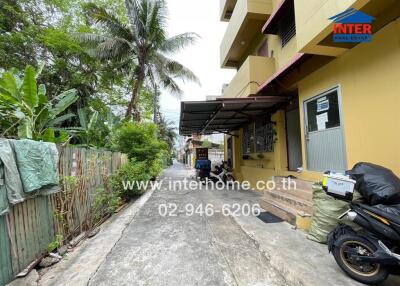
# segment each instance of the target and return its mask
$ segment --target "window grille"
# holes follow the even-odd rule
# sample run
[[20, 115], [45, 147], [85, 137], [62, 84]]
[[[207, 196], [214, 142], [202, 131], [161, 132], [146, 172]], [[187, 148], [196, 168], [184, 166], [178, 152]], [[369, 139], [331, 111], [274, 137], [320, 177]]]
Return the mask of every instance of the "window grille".
[[280, 24], [279, 32], [278, 32], [281, 39], [281, 44], [283, 48], [296, 34], [296, 28], [295, 21], [294, 17], [288, 21], [282, 21], [281, 26]]
[[254, 153], [254, 123], [252, 123], [248, 125], [243, 129], [243, 139], [242, 144], [243, 150], [243, 154], [249, 154]]
[[273, 152], [274, 138], [274, 133], [273, 124], [271, 123], [264, 124], [258, 123], [257, 122], [255, 131], [256, 133], [256, 152]]
[[252, 123], [246, 126], [243, 130], [243, 138], [242, 142], [243, 154], [246, 155], [257, 152], [261, 153], [262, 152], [273, 152], [275, 136], [275, 132], [272, 123], [263, 124], [265, 123], [256, 122], [258, 123]]

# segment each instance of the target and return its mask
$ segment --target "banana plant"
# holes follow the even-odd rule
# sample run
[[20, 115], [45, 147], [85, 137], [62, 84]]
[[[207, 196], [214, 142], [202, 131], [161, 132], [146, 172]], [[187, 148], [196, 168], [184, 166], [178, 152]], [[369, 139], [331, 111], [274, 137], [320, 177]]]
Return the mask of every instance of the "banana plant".
[[99, 111], [94, 111], [90, 116], [88, 111], [84, 109], [79, 109], [78, 112], [79, 121], [81, 126], [79, 128], [75, 128], [77, 135], [78, 139], [80, 140], [81, 144], [87, 146], [87, 147], [96, 146], [96, 144], [92, 144], [91, 136], [95, 133], [99, 116]]
[[[63, 114], [65, 110], [75, 102], [78, 98], [76, 91], [72, 89], [62, 93], [49, 100], [46, 94], [46, 89], [44, 84], [38, 85], [37, 79], [41, 71], [41, 67], [37, 72], [33, 67], [28, 65], [25, 70], [22, 80], [15, 72], [9, 71], [2, 74], [0, 78], [0, 111], [2, 116], [0, 119], [0, 126], [4, 131], [0, 135], [5, 136], [10, 132], [17, 128], [18, 138], [24, 138], [36, 140], [40, 140], [57, 143], [68, 140], [68, 132], [59, 127], [63, 122], [74, 117], [76, 115], [71, 113]], [[55, 137], [55, 131], [58, 131], [59, 136]]]

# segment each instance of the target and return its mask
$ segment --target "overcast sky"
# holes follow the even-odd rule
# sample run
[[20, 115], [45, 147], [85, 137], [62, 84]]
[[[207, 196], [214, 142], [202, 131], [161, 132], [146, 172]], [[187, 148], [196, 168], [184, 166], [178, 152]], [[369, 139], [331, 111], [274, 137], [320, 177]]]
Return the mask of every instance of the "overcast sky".
[[[219, 21], [220, 0], [167, 0], [169, 11], [169, 24], [168, 31], [170, 36], [186, 32], [195, 32], [201, 37], [196, 44], [186, 49], [181, 53], [172, 57], [192, 70], [199, 78], [201, 82], [201, 86], [194, 84], [181, 84], [184, 94], [181, 100], [204, 100], [206, 95], [221, 95], [222, 83], [229, 83], [235, 73], [233, 70], [220, 68], [220, 62], [219, 49], [227, 24]], [[180, 107], [180, 101], [164, 91], [161, 98], [161, 110], [169, 120], [173, 120], [178, 126]]]

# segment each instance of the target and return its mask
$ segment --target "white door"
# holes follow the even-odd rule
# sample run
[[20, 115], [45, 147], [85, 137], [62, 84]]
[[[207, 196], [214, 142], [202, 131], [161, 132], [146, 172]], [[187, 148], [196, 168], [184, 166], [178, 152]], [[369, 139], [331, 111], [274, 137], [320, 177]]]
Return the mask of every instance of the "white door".
[[323, 172], [328, 170], [342, 172], [346, 170], [347, 166], [343, 130], [343, 122], [341, 114], [341, 104], [338, 87], [325, 93], [304, 102], [305, 118], [305, 134], [307, 150], [307, 169], [311, 171], [316, 171]]

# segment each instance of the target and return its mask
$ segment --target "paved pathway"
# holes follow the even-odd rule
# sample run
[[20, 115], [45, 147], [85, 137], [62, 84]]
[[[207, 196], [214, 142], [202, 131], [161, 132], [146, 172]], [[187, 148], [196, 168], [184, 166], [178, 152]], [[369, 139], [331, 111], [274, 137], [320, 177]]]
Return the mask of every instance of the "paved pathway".
[[[159, 204], [176, 204], [178, 210], [185, 210], [186, 205], [190, 204], [195, 207], [202, 205], [213, 204], [215, 211], [222, 208], [224, 192], [199, 190], [190, 191], [189, 189], [175, 190], [163, 189], [168, 186], [170, 177], [174, 180], [182, 180], [190, 174], [189, 170], [181, 164], [176, 164], [165, 172], [165, 179], [162, 190], [156, 190], [143, 207], [124, 231], [122, 236], [112, 249], [90, 280], [88, 285], [190, 285], [286, 285], [284, 279], [272, 269], [265, 257], [251, 238], [247, 236], [231, 217], [218, 213], [208, 217], [197, 214], [190, 216], [185, 213], [176, 212], [176, 216], [160, 216], [159, 211]], [[249, 203], [257, 202], [257, 193], [247, 192]]]
[[[40, 277], [39, 286], [133, 285], [161, 285], [165, 286], [196, 285], [253, 285], [274, 286], [299, 285], [310, 286], [325, 285], [334, 286], [338, 285], [355, 286], [362, 285], [347, 277], [339, 268], [325, 246], [307, 240], [303, 232], [294, 230], [289, 224], [272, 222], [265, 224], [253, 216], [240, 215], [233, 217], [219, 213], [209, 216], [195, 214], [191, 216], [186, 214], [185, 206], [196, 207], [212, 204], [215, 211], [221, 210], [224, 206], [253, 205], [258, 202], [260, 194], [252, 191], [204, 190], [192, 190], [185, 188], [178, 190], [169, 187], [170, 182], [182, 182], [190, 177], [191, 171], [179, 163], [165, 171], [163, 185], [160, 190], [151, 190], [102, 225], [100, 233], [93, 238], [85, 241], [66, 255], [64, 259]], [[160, 216], [158, 207], [167, 204], [177, 205], [176, 216]], [[382, 286], [400, 286], [398, 279], [391, 277]]]

